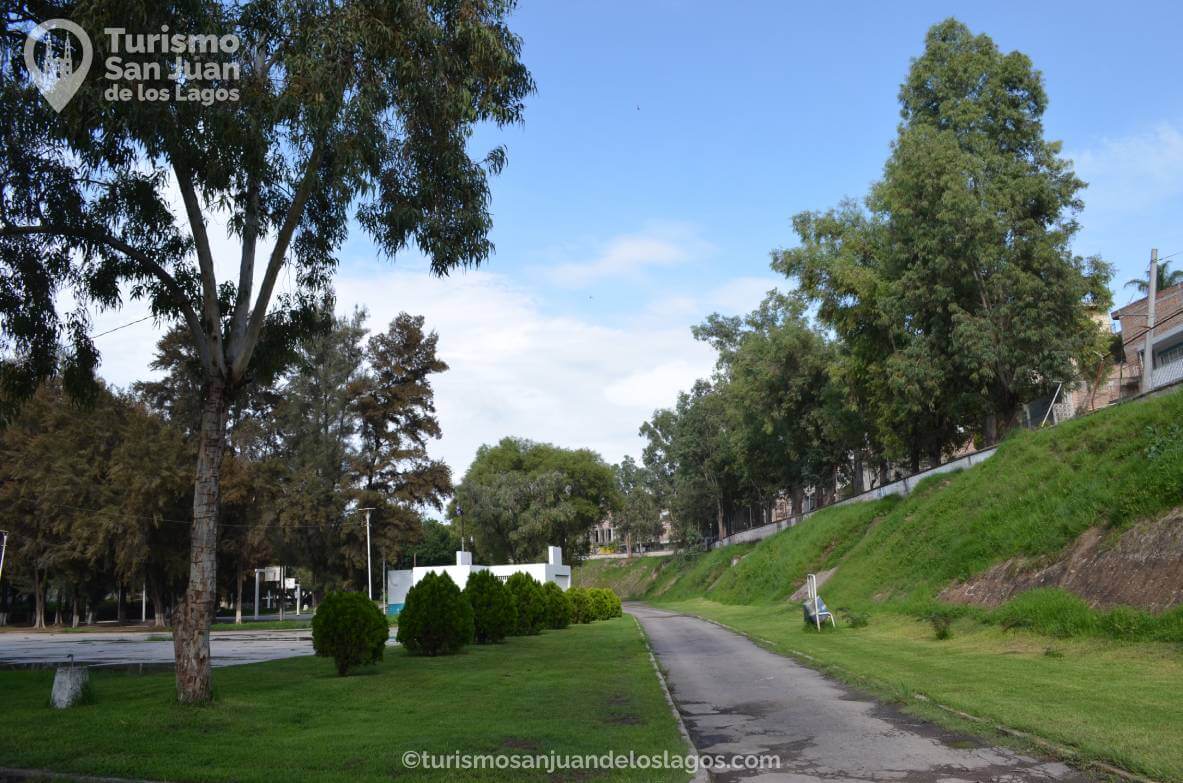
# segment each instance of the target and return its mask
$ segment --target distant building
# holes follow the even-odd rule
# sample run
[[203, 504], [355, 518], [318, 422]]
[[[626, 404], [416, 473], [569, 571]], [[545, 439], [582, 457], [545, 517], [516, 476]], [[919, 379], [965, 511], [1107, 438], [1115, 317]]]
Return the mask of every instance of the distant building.
[[407, 593], [429, 573], [446, 574], [463, 590], [471, 573], [487, 570], [504, 582], [515, 573], [527, 573], [541, 583], [553, 582], [566, 591], [571, 585], [571, 566], [562, 564], [562, 551], [560, 547], [550, 546], [547, 551], [547, 562], [518, 564], [492, 565], [473, 564], [471, 551], [456, 551], [456, 565], [416, 567], [408, 570], [389, 570], [386, 575], [387, 585], [387, 614], [396, 616], [404, 605]]
[[[628, 543], [625, 536], [616, 529], [612, 515], [610, 513], [589, 531], [589, 538], [592, 554], [607, 554], [626, 550]], [[671, 517], [668, 511], [661, 511], [661, 531], [655, 540], [633, 542], [633, 549], [638, 552], [656, 548], [661, 549], [668, 547], [673, 538], [672, 523]]]
[[[1155, 319], [1152, 350], [1150, 388], [1158, 388], [1183, 379], [1183, 285], [1176, 285], [1158, 292], [1155, 301]], [[1148, 297], [1144, 297], [1112, 312], [1112, 318], [1119, 322], [1124, 356], [1124, 361], [1118, 374], [1121, 397], [1131, 396], [1139, 392], [1143, 370], [1148, 311]]]

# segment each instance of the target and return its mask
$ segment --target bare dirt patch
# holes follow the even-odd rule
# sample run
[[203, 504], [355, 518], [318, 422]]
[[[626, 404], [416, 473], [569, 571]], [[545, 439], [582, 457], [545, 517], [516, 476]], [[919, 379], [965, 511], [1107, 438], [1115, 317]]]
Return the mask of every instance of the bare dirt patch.
[[941, 600], [994, 607], [1027, 590], [1039, 587], [1062, 588], [1078, 595], [1094, 607], [1103, 609], [1124, 604], [1160, 613], [1183, 602], [1183, 506], [1156, 520], [1139, 523], [1119, 534], [1109, 534], [1101, 527], [1089, 528], [1053, 561], [1012, 558], [963, 583], [946, 588], [940, 595]]

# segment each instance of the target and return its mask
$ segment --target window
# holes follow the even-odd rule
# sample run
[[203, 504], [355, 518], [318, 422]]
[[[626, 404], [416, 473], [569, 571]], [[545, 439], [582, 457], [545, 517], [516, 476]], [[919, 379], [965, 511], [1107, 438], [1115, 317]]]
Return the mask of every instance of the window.
[[1174, 345], [1156, 352], [1155, 357], [1155, 367], [1161, 367], [1178, 361], [1183, 360], [1183, 341]]

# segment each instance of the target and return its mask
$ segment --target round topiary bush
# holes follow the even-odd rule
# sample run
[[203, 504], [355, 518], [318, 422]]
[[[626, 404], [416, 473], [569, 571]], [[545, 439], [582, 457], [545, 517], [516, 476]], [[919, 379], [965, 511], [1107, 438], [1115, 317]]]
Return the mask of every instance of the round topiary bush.
[[591, 615], [593, 620], [605, 620], [610, 619], [614, 616], [613, 595], [610, 591], [604, 588], [592, 588], [588, 590], [591, 606]]
[[546, 616], [546, 602], [540, 585], [532, 576], [519, 571], [508, 578], [506, 586], [513, 595], [517, 611], [513, 635], [531, 635], [540, 633], [545, 624]]
[[319, 606], [312, 620], [312, 632], [315, 655], [334, 658], [339, 676], [345, 676], [350, 668], [360, 665], [375, 663], [382, 660], [385, 646], [389, 636], [389, 626], [380, 609], [363, 594], [355, 592], [337, 592], [327, 595]]
[[514, 597], [504, 583], [490, 572], [482, 570], [472, 574], [469, 578], [463, 593], [473, 610], [475, 639], [478, 644], [501, 642], [515, 627], [517, 616]]
[[428, 573], [409, 591], [398, 619], [397, 639], [411, 654], [432, 656], [453, 654], [474, 639], [473, 609], [458, 587], [447, 574]]
[[546, 605], [546, 627], [552, 629], [563, 629], [569, 625], [571, 618], [571, 604], [566, 594], [556, 583], [549, 581], [543, 585], [542, 590]]
[[584, 588], [572, 587], [565, 593], [571, 606], [571, 622], [579, 624], [590, 623], [593, 619], [591, 601], [588, 591]]

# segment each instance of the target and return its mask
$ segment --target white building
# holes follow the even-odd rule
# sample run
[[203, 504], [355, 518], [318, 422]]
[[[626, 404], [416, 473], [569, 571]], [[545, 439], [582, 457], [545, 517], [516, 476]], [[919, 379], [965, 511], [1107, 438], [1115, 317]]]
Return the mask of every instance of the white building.
[[562, 564], [561, 547], [549, 546], [547, 552], [547, 563], [510, 564], [489, 566], [472, 563], [472, 552], [456, 551], [456, 565], [418, 567], [408, 570], [391, 570], [387, 572], [387, 614], [396, 615], [402, 609], [408, 591], [429, 573], [447, 574], [463, 591], [471, 574], [476, 571], [487, 570], [504, 582], [514, 573], [522, 572], [528, 574], [541, 583], [553, 582], [566, 591], [571, 585], [571, 566]]

